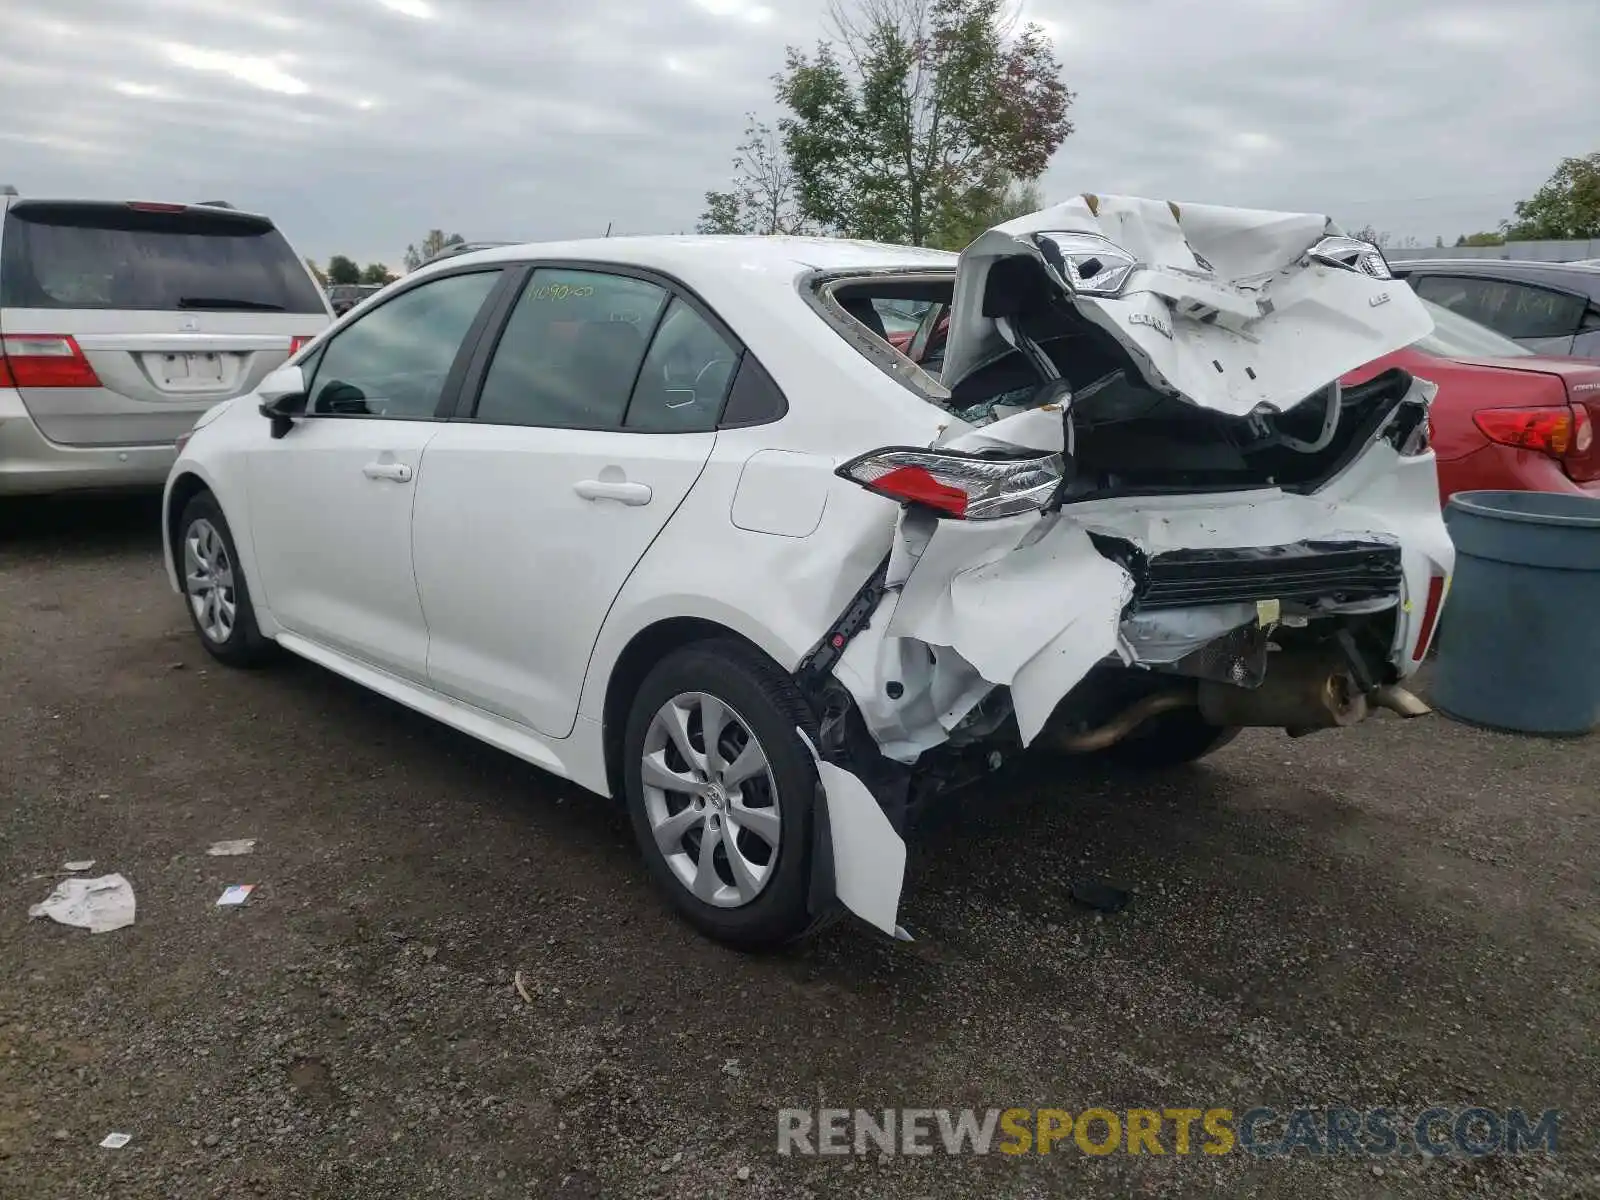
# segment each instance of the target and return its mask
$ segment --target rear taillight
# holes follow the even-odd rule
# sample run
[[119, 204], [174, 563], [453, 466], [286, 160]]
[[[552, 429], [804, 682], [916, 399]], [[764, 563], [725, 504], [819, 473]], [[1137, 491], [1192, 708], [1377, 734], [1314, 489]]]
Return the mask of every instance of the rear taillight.
[[1443, 601], [1446, 580], [1444, 576], [1435, 574], [1430, 578], [1423, 612], [1416, 643], [1412, 656], [1414, 661], [1420, 662], [1426, 655], [1438, 618]]
[[1485, 409], [1474, 413], [1473, 420], [1478, 429], [1492, 442], [1560, 458], [1576, 445], [1579, 422], [1574, 409], [1566, 405], [1535, 408]]
[[187, 205], [170, 203], [141, 201], [126, 201], [126, 207], [136, 211], [160, 213], [182, 213], [186, 211]]
[[297, 335], [290, 338], [288, 354], [292, 357], [299, 352], [314, 339], [312, 335]]
[[5, 362], [0, 368], [0, 377], [9, 376], [9, 385], [21, 388], [49, 388], [56, 387], [95, 388], [101, 386], [97, 375], [73, 337], [69, 335], [37, 334], [7, 334], [0, 338], [0, 356]]
[[1059, 454], [1018, 458], [991, 458], [949, 451], [934, 451], [905, 448], [881, 448], [845, 463], [835, 473], [875, 493], [900, 502], [922, 506], [945, 518], [972, 520], [996, 519], [1042, 509], [1055, 493], [1063, 478], [1063, 460]]

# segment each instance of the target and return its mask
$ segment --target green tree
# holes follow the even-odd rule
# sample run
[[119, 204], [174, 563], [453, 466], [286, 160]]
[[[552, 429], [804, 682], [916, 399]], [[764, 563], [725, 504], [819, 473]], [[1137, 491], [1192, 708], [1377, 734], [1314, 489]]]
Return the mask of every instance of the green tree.
[[780, 135], [770, 126], [748, 113], [743, 140], [736, 148], [733, 164], [733, 188], [727, 192], [707, 191], [705, 211], [696, 226], [699, 233], [750, 234], [793, 234], [810, 232], [799, 208], [799, 183]]
[[327, 280], [325, 275], [314, 259], [307, 257], [304, 260], [307, 267], [313, 275], [319, 285], [326, 286]]
[[1569, 239], [1600, 239], [1600, 151], [1583, 157], [1565, 157], [1545, 184], [1531, 198], [1514, 204], [1515, 220], [1501, 225], [1508, 240]]
[[1073, 127], [1066, 114], [1074, 98], [1063, 82], [1050, 39], [1038, 25], [1017, 26], [1004, 0], [832, 0], [830, 33], [810, 55], [791, 47], [777, 83], [777, 98], [789, 110], [778, 126], [798, 187], [800, 213], [809, 221], [851, 236], [922, 245], [954, 242], [974, 225], [974, 214], [992, 206], [1010, 178], [1036, 180]]
[[932, 243], [943, 249], [961, 250], [988, 229], [1045, 207], [1045, 203], [1040, 185], [1036, 180], [1018, 180], [1008, 174], [1001, 173], [986, 201], [980, 202], [976, 197], [968, 213], [955, 213]]
[[326, 272], [326, 281], [332, 285], [355, 284], [361, 282], [361, 272], [355, 261], [344, 255], [334, 255], [328, 261]]
[[1506, 241], [1505, 234], [1485, 231], [1476, 233], [1459, 235], [1454, 244], [1457, 247], [1483, 247], [1504, 245]]
[[404, 262], [407, 272], [416, 270], [420, 265], [452, 245], [464, 243], [465, 239], [458, 233], [446, 235], [441, 229], [433, 229], [424, 237], [419, 245], [408, 245], [404, 255]]
[[383, 263], [371, 263], [362, 269], [359, 283], [373, 285], [383, 285], [392, 281], [395, 277]]

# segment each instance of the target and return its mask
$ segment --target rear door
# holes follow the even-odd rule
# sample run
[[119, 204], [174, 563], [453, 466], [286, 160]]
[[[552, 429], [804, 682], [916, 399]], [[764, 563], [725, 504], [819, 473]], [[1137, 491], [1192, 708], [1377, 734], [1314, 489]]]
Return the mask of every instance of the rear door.
[[[412, 527], [417, 583], [429, 632], [428, 674], [433, 688], [554, 738], [566, 737], [573, 727], [588, 661], [607, 613], [630, 573], [698, 480], [716, 440], [715, 428], [742, 354], [734, 340], [709, 314], [662, 282], [598, 266], [593, 269], [540, 268], [530, 275], [497, 343], [487, 337], [472, 377], [482, 379], [469, 418], [444, 425], [429, 444], [418, 484]], [[725, 570], [728, 565], [707, 561], [684, 569]]]
[[177, 439], [211, 404], [249, 390], [286, 359], [295, 340], [314, 336], [331, 322], [322, 293], [280, 232], [266, 218], [225, 209], [178, 205], [29, 200], [13, 200], [0, 227], [0, 333], [22, 402], [42, 434], [54, 442], [75, 446], [167, 444]]

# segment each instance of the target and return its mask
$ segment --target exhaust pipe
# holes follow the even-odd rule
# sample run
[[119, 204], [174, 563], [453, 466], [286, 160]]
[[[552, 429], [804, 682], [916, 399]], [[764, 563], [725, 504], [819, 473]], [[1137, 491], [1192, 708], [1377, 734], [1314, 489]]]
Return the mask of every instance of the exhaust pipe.
[[1259, 687], [1245, 688], [1213, 680], [1200, 680], [1197, 689], [1178, 689], [1158, 692], [1142, 697], [1100, 726], [1078, 733], [1054, 733], [1047, 728], [1042, 740], [1061, 754], [1084, 754], [1102, 750], [1127, 737], [1148, 720], [1163, 713], [1196, 705], [1205, 722], [1222, 727], [1255, 727], [1282, 728], [1293, 738], [1324, 729], [1354, 726], [1368, 717], [1373, 707], [1388, 709], [1405, 718], [1427, 715], [1433, 710], [1413, 693], [1394, 683], [1365, 693], [1341, 656], [1282, 653], [1272, 656], [1271, 666]]
[[1142, 698], [1099, 727], [1079, 733], [1057, 734], [1049, 739], [1049, 744], [1058, 752], [1070, 754], [1083, 754], [1101, 750], [1126, 737], [1147, 720], [1161, 713], [1193, 705], [1196, 698], [1191, 690], [1152, 693]]
[[1433, 711], [1429, 705], [1409, 690], [1397, 684], [1391, 684], [1378, 688], [1368, 695], [1370, 702], [1376, 706], [1393, 712], [1403, 718], [1412, 718], [1428, 715]]

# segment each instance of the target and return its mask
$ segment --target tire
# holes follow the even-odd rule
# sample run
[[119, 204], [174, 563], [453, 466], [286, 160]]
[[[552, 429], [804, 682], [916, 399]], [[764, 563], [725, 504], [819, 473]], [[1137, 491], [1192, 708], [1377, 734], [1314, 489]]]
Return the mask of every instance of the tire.
[[[744, 643], [719, 638], [687, 646], [662, 659], [641, 684], [627, 718], [623, 744], [625, 796], [635, 834], [653, 880], [683, 917], [701, 933], [740, 950], [768, 950], [792, 941], [825, 924], [808, 910], [816, 767], [796, 728], [815, 738], [815, 719], [789, 675]], [[719, 708], [725, 719], [717, 759], [705, 759], [704, 725]], [[734, 771], [748, 771], [755, 758], [745, 755], [753, 741], [766, 765], [742, 780], [733, 780]], [[673, 790], [670, 783], [683, 783], [696, 790]], [[645, 757], [654, 764], [647, 779]]]
[[1101, 758], [1124, 767], [1155, 770], [1168, 769], [1197, 761], [1222, 748], [1234, 740], [1241, 731], [1239, 727], [1223, 727], [1206, 723], [1195, 710], [1191, 708], [1162, 713], [1147, 721], [1132, 734], [1102, 751]]
[[[278, 647], [261, 634], [229, 525], [212, 493], [202, 491], [190, 500], [180, 516], [174, 553], [188, 614], [204, 649], [220, 662], [233, 667], [255, 667], [272, 659]], [[196, 585], [202, 579], [213, 581], [210, 585]]]

